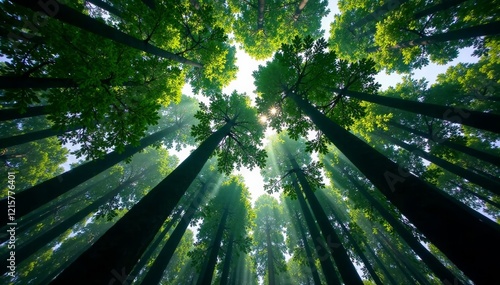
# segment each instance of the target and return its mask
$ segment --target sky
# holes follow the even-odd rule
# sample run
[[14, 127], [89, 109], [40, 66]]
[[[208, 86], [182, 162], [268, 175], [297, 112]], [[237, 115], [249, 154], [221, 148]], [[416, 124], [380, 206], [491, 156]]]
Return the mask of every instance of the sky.
[[[236, 55], [237, 59], [236, 64], [239, 69], [236, 79], [229, 84], [222, 92], [229, 94], [235, 89], [239, 93], [245, 93], [254, 100], [256, 98], [254, 80], [252, 76], [252, 72], [257, 70], [258, 66], [267, 64], [265, 60], [259, 61], [253, 59], [242, 50], [238, 48]], [[415, 79], [426, 78], [431, 85], [440, 73], [444, 73], [449, 66], [453, 66], [460, 62], [477, 62], [478, 59], [470, 56], [472, 53], [472, 49], [463, 49], [460, 53], [458, 58], [446, 65], [441, 65], [431, 64], [419, 70], [415, 70], [413, 76]], [[259, 196], [266, 193], [263, 189], [264, 182], [260, 174], [260, 169], [258, 168], [251, 170], [247, 168], [243, 168], [239, 171], [235, 171], [234, 174], [241, 174], [251, 194], [252, 205]], [[382, 70], [374, 79], [381, 84], [381, 90], [385, 90], [390, 86], [394, 86], [401, 81], [402, 76], [397, 74], [388, 75]], [[338, 14], [337, 1], [329, 1], [328, 9], [331, 11], [327, 16], [322, 19], [322, 28], [325, 32], [325, 38], [328, 39], [329, 35], [330, 24], [334, 18], [334, 14]], [[195, 147], [191, 147], [178, 152], [171, 150], [171, 153], [177, 155], [180, 161], [184, 160]], [[193, 95], [188, 84], [183, 87], [183, 93], [187, 95]], [[268, 129], [265, 135], [272, 135], [274, 131]], [[278, 197], [276, 193], [274, 196]]]

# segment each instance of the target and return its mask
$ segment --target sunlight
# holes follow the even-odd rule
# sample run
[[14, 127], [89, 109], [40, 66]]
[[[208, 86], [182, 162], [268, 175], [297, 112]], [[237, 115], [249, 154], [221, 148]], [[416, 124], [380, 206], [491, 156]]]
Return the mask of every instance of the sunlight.
[[264, 124], [265, 122], [266, 124], [268, 120], [267, 116], [263, 115], [261, 115], [259, 119], [260, 122]]
[[277, 109], [274, 107], [273, 106], [270, 110], [271, 115], [275, 115], [277, 113]]

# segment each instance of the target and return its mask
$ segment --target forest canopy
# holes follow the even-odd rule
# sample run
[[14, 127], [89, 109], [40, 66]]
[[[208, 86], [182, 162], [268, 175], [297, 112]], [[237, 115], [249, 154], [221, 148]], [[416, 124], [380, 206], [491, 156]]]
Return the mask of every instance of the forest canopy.
[[[388, 0], [384, 1], [268, 0], [247, 1], [227, 0], [109, 0], [47, 1], [13, 0], [0, 2], [0, 155], [1, 159], [0, 232], [1, 279], [7, 284], [337, 284], [495, 284], [500, 244], [500, 2], [477, 0]], [[400, 76], [388, 86], [379, 79], [383, 73]], [[420, 78], [415, 74], [441, 68], [441, 73]], [[246, 91], [243, 82], [253, 87]]]

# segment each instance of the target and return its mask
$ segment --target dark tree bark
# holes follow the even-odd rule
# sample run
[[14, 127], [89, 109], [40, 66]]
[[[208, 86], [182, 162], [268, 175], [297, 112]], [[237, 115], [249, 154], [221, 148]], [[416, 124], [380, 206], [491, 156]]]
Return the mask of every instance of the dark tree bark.
[[268, 279], [269, 285], [276, 285], [276, 280], [274, 264], [273, 248], [272, 241], [270, 236], [270, 232], [269, 225], [267, 225], [266, 228], [266, 237], [267, 249], [267, 253]]
[[232, 257], [232, 253], [234, 245], [233, 246], [235, 235], [234, 231], [231, 231], [226, 251], [226, 253], [223, 266], [222, 271], [220, 282], [220, 285], [227, 285], [229, 281], [228, 278], [229, 278], [229, 274]]
[[328, 206], [334, 218], [341, 227], [345, 235], [352, 245], [356, 254], [360, 257], [371, 276], [374, 282], [379, 285], [384, 285], [380, 279], [373, 268], [370, 262], [367, 258], [363, 251], [349, 231], [345, 226], [340, 218], [338, 214], [329, 201], [328, 198], [321, 193]]
[[450, 270], [446, 267], [433, 255], [414, 237], [412, 233], [405, 228], [398, 219], [393, 216], [388, 210], [384, 208], [382, 204], [368, 193], [367, 189], [361, 185], [358, 181], [345, 171], [343, 172], [345, 176], [356, 188], [361, 195], [368, 201], [371, 206], [377, 210], [380, 214], [391, 226], [408, 245], [422, 260], [434, 273], [438, 278], [444, 282], [446, 280], [452, 281], [457, 279]]
[[[217, 148], [220, 142], [229, 134], [234, 123], [230, 121], [209, 137], [169, 175], [146, 195], [95, 243], [57, 277], [51, 284], [107, 284], [115, 280], [117, 272], [121, 276], [128, 276], [130, 272], [141, 256], [175, 206], [179, 201], [211, 155]], [[73, 276], [80, 276], [76, 281]]]
[[63, 135], [67, 132], [73, 131], [82, 128], [75, 126], [69, 128], [65, 130], [54, 129], [54, 128], [37, 131], [14, 136], [0, 139], [0, 148], [8, 148], [14, 146], [19, 145], [30, 142], [55, 136]]
[[207, 261], [200, 274], [196, 285], [210, 285], [212, 282], [213, 275], [217, 261], [217, 257], [220, 249], [223, 236], [229, 212], [230, 205], [226, 203], [226, 205], [220, 221], [218, 227], [213, 243], [211, 245], [209, 255]]
[[399, 269], [399, 270], [407, 280], [409, 285], [410, 284], [415, 285], [419, 285], [415, 280], [409, 273], [408, 271], [402, 263], [400, 259], [396, 257], [391, 249], [380, 239], [379, 235], [376, 234], [375, 237], [378, 242], [382, 247], [382, 248], [394, 262], [395, 264]]
[[309, 0], [302, 0], [296, 8], [296, 9], [293, 16], [293, 21], [298, 21], [299, 18], [306, 5], [308, 1]]
[[[99, 207], [118, 194], [124, 189], [131, 185], [132, 183], [137, 181], [143, 174], [143, 173], [134, 176], [93, 202], [92, 203], [61, 222], [61, 223], [46, 231], [27, 242], [16, 248], [16, 261], [21, 262], [62, 234], [74, 225], [82, 220], [90, 214], [96, 211]], [[8, 269], [8, 264], [7, 260], [8, 256], [2, 259], [3, 265], [0, 270], [0, 274], [4, 274]], [[149, 170], [148, 168], [145, 172]]]
[[426, 133], [395, 122], [389, 122], [388, 124], [402, 130], [404, 130], [413, 134], [420, 136], [429, 140], [434, 141], [447, 147], [461, 152], [500, 167], [500, 157], [478, 150], [465, 146], [446, 140], [441, 139], [433, 134]]
[[[409, 47], [430, 45], [430, 44], [450, 41], [474, 38], [485, 36], [492, 36], [496, 35], [500, 33], [500, 21], [475, 26], [451, 31], [444, 33], [421, 37], [417, 39], [409, 41], [401, 42], [391, 47], [388, 47], [389, 50], [395, 50]], [[367, 48], [368, 53], [374, 52], [381, 48], [378, 47]]]
[[316, 197], [300, 167], [294, 158], [293, 158], [288, 151], [291, 166], [294, 170], [303, 192], [307, 200], [327, 244], [327, 249], [330, 253], [336, 264], [344, 283], [349, 284], [363, 284], [361, 279], [349, 257], [345, 248], [342, 244], [334, 229], [329, 221], [327, 216]]
[[414, 19], [417, 19], [431, 15], [435, 13], [440, 12], [458, 5], [468, 0], [443, 0], [438, 4], [436, 4], [420, 11], [415, 13], [413, 16]]
[[287, 96], [296, 102], [297, 106], [302, 110], [323, 133], [373, 184], [394, 205], [435, 245], [456, 265], [470, 278], [477, 283], [486, 283], [494, 277], [491, 273], [496, 271], [495, 266], [487, 260], [495, 260], [500, 254], [500, 230], [498, 226], [473, 210], [458, 202], [456, 200], [415, 176], [405, 171], [398, 165], [331, 120], [302, 98], [288, 91]]
[[365, 101], [366, 101], [414, 113], [425, 115], [431, 117], [477, 128], [493, 132], [500, 134], [500, 124], [496, 124], [496, 122], [500, 121], [500, 116], [492, 113], [486, 113], [464, 109], [439, 105], [435, 104], [425, 103], [383, 96], [369, 94], [355, 91], [335, 89], [332, 89], [332, 91]]
[[384, 235], [381, 231], [377, 236], [380, 236], [382, 239], [393, 253], [402, 263], [420, 284], [426, 285], [430, 285], [429, 281], [427, 279], [411, 262], [406, 255], [401, 254], [401, 252], [396, 248], [393, 245]]
[[384, 264], [376, 254], [373, 250], [369, 244], [366, 244], [366, 248], [370, 253], [374, 259], [377, 264], [383, 272], [385, 277], [387, 278], [392, 285], [398, 285], [398, 284], [394, 279], [392, 275], [393, 274], [390, 274]]
[[469, 181], [490, 191], [495, 194], [500, 195], [500, 183], [488, 178], [458, 166], [443, 159], [423, 151], [413, 145], [408, 144], [402, 141], [395, 138], [389, 136], [383, 133], [378, 133], [377, 136], [386, 139], [390, 142], [408, 151], [437, 165], [450, 172], [468, 180]]
[[[191, 221], [195, 214], [199, 211], [199, 207], [208, 189], [208, 187], [206, 183], [198, 192], [180, 220], [179, 221], [174, 230], [151, 266], [149, 270], [142, 281], [142, 284], [159, 284], [166, 268], [175, 251]], [[144, 259], [144, 264], [150, 259], [142, 258], [141, 261]], [[131, 274], [131, 277], [136, 277], [136, 274]]]
[[[177, 211], [172, 217], [172, 219], [166, 226], [163, 230], [154, 240], [148, 247], [147, 249], [141, 257], [138, 263], [134, 267], [129, 275], [131, 280], [132, 279], [137, 277], [141, 271], [146, 265], [151, 258], [153, 258], [153, 254], [170, 230], [171, 228], [180, 217], [181, 213]], [[162, 275], [158, 278], [161, 279]]]
[[26, 108], [25, 112], [21, 113], [19, 109], [15, 108], [7, 109], [0, 109], [0, 121], [6, 121], [10, 120], [26, 118], [31, 117], [45, 115], [49, 114], [48, 110], [47, 110], [46, 106], [36, 106], [34, 107], [30, 107]]
[[339, 277], [336, 272], [335, 268], [332, 261], [328, 256], [330, 255], [328, 248], [325, 248], [324, 241], [319, 231], [312, 215], [309, 208], [306, 203], [296, 179], [294, 179], [293, 184], [302, 212], [312, 238], [312, 240], [319, 258], [323, 273], [327, 282], [327, 284], [340, 285]]
[[28, 0], [12, 0], [12, 2], [30, 9], [36, 12], [40, 12], [64, 22], [100, 36], [139, 50], [165, 58], [170, 60], [200, 68], [203, 68], [202, 64], [190, 60], [152, 45], [142, 40], [133, 37], [86, 15], [65, 5], [55, 1], [46, 4], [41, 2], [36, 2]]
[[264, 22], [265, 1], [266, 0], [258, 0], [258, 15], [257, 26], [257, 30], [263, 30]]
[[[151, 145], [181, 127], [179, 126], [173, 126], [142, 139], [139, 146], [127, 146], [121, 154], [115, 151], [105, 155], [102, 159], [97, 159], [79, 166], [53, 178], [45, 181], [30, 188], [16, 194], [16, 219], [23, 216], [63, 194], [69, 191], [78, 185], [125, 159], [130, 157], [139, 151]], [[0, 210], [7, 210], [7, 199], [0, 200]], [[0, 218], [1, 226], [7, 224], [7, 215]]]
[[[304, 229], [302, 223], [300, 219], [297, 211], [295, 211], [295, 216], [297, 227], [301, 236], [302, 241], [304, 246], [309, 267], [310, 268], [313, 279], [315, 285], [321, 285], [320, 277], [319, 277], [317, 269], [315, 265], [313, 256], [311, 250], [309, 246], [308, 240]], [[329, 284], [334, 284], [332, 283], [328, 283], [328, 281], [326, 282]]]

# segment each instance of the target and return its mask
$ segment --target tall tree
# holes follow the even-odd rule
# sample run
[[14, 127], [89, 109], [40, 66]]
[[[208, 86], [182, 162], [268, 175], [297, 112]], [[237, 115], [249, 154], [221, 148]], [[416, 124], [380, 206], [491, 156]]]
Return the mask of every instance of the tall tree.
[[[111, 271], [115, 269], [128, 275], [157, 232], [210, 156], [218, 155], [218, 169], [228, 174], [234, 166], [238, 168], [244, 165], [251, 167], [262, 164], [265, 157], [265, 152], [258, 149], [259, 141], [263, 135], [263, 127], [258, 123], [256, 111], [250, 107], [248, 99], [236, 93], [229, 96], [216, 96], [210, 104], [210, 109], [205, 104], [200, 104], [200, 110], [196, 116], [201, 122], [192, 128], [192, 134], [203, 143], [171, 173], [142, 199], [121, 219], [87, 251], [52, 282], [56, 284], [65, 284], [69, 280], [73, 280], [73, 275], [92, 270], [94, 273], [79, 280], [82, 284], [88, 282], [109, 282], [113, 277]], [[130, 228], [130, 222], [139, 227]]]
[[[266, 66], [262, 66], [254, 74], [257, 91], [260, 95], [257, 102], [260, 111], [267, 113], [272, 106], [279, 110], [279, 116], [273, 116], [270, 125], [279, 130], [286, 126], [292, 137], [305, 136], [309, 129], [319, 129], [317, 140], [309, 143], [310, 149], [325, 151], [327, 139], [333, 143], [387, 198], [394, 205], [432, 242], [472, 279], [478, 282], [487, 280], [492, 268], [485, 260], [494, 252], [500, 252], [498, 244], [493, 240], [499, 237], [500, 231], [497, 225], [484, 220], [482, 216], [462, 204], [458, 204], [455, 200], [412, 174], [404, 171], [401, 167], [349, 132], [336, 122], [341, 118], [352, 119], [352, 115], [341, 110], [334, 115], [321, 113], [317, 108], [317, 101], [328, 96], [322, 89], [325, 85], [320, 82], [333, 82], [346, 80], [349, 78], [340, 78], [334, 80], [338, 65], [334, 52], [325, 52], [326, 44], [324, 40], [312, 41], [312, 39], [296, 39], [292, 45], [285, 45]], [[472, 243], [475, 247], [466, 250]], [[469, 234], [464, 235], [464, 228]]]
[[286, 271], [286, 264], [285, 259], [286, 247], [282, 231], [284, 224], [284, 219], [282, 209], [282, 205], [280, 205], [276, 199], [268, 195], [261, 195], [256, 201], [254, 206], [256, 215], [254, 232], [253, 236], [254, 240], [254, 250], [256, 251], [257, 271], [261, 277], [267, 279], [269, 285], [273, 285], [277, 284], [278, 277], [281, 273]]

